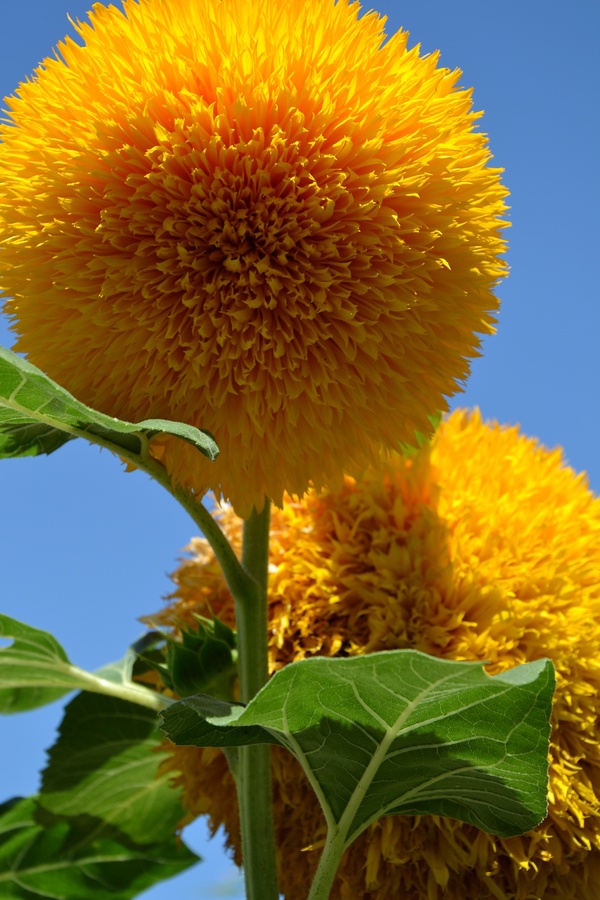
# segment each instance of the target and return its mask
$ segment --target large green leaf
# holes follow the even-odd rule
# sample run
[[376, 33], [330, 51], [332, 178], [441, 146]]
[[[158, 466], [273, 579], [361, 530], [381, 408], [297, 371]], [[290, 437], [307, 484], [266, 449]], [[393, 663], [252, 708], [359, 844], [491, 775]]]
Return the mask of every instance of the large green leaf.
[[156, 730], [156, 713], [135, 704], [112, 697], [86, 693], [77, 695], [67, 706], [57, 742], [49, 751], [49, 763], [42, 775], [42, 787], [38, 802], [46, 809], [64, 816], [88, 815], [118, 827], [122, 833], [142, 844], [167, 840], [174, 832], [183, 814], [179, 791], [169, 785], [173, 773], [159, 774], [158, 769], [165, 755], [157, 752], [162, 737]]
[[190, 443], [211, 460], [216, 458], [219, 451], [212, 435], [193, 426], [161, 419], [151, 419], [133, 424], [100, 413], [84, 405], [33, 365], [5, 348], [0, 348], [0, 458], [50, 454], [72, 438], [81, 437], [114, 451], [136, 465], [142, 465], [148, 458], [148, 444], [151, 439], [160, 434], [174, 435]]
[[160, 697], [145, 687], [127, 681], [120, 668], [95, 675], [79, 668], [70, 662], [63, 648], [52, 635], [0, 614], [0, 638], [12, 639], [12, 645], [0, 649], [0, 713], [14, 713], [28, 710], [50, 703], [73, 690], [79, 689], [120, 696], [127, 694], [127, 698], [154, 709], [160, 706]]
[[81, 817], [71, 820], [53, 817], [39, 808], [35, 798], [28, 798], [0, 807], [0, 897], [4, 900], [96, 900], [107, 897], [113, 900], [129, 900], [147, 888], [184, 870], [197, 861], [197, 857], [175, 837], [161, 843], [136, 844], [111, 826], [88, 817]]
[[324, 809], [329, 828], [341, 835], [339, 845], [348, 846], [368, 824], [383, 816], [397, 814], [434, 814], [457, 818], [500, 837], [526, 832], [546, 815], [549, 726], [554, 677], [551, 661], [541, 660], [489, 677], [479, 663], [441, 660], [414, 650], [384, 652], [346, 659], [312, 658], [280, 669], [247, 707], [198, 696], [179, 701], [161, 714], [164, 731], [175, 743], [223, 747], [265, 742], [286, 746], [300, 761]]

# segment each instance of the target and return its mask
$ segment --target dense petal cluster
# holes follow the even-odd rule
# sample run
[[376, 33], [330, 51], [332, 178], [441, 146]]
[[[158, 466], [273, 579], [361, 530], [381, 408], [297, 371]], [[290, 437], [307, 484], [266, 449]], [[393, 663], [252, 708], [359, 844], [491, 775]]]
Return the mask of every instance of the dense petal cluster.
[[[512, 428], [483, 424], [478, 413], [457, 412], [442, 424], [432, 444], [410, 459], [399, 458], [357, 482], [348, 478], [342, 491], [288, 502], [274, 513], [269, 590], [271, 670], [313, 654], [347, 655], [410, 647], [444, 658], [491, 660], [490, 673], [545, 656], [555, 661], [557, 680], [551, 749], [549, 815], [540, 826], [522, 837], [500, 839], [448, 818], [389, 817], [370, 827], [345, 855], [332, 896], [336, 900], [407, 898], [414, 900], [533, 900], [595, 900], [600, 874], [600, 502], [590, 493], [584, 478], [564, 465], [559, 450], [550, 452]], [[295, 759], [279, 748], [273, 753], [276, 821], [282, 891], [287, 900], [304, 900], [326, 828], [318, 804]], [[190, 817], [207, 813], [214, 828], [224, 823], [237, 856], [239, 850], [234, 788], [223, 755], [216, 749], [172, 748], [170, 766], [177, 771]], [[175, 600], [159, 617], [174, 626], [193, 612], [213, 612], [233, 622], [232, 603], [211, 553], [199, 539], [177, 572]], [[239, 521], [228, 511], [223, 524], [236, 541], [239, 536]]]
[[124, 11], [95, 4], [88, 24], [77, 24], [83, 47], [67, 38], [7, 103], [10, 117], [0, 128], [0, 288], [20, 338], [16, 347], [87, 404], [132, 421], [151, 416], [185, 421], [213, 431], [222, 451], [213, 465], [173, 438], [155, 449], [177, 479], [200, 492], [212, 487], [245, 514], [267, 494], [279, 503], [284, 491], [300, 496], [308, 486], [341, 485], [341, 471], [357, 474], [384, 447], [412, 440], [462, 382], [498, 307], [494, 286], [505, 272], [502, 235], [505, 191], [490, 160], [486, 136], [476, 131], [470, 91], [458, 87], [459, 74], [438, 66], [438, 55], [420, 56], [402, 31], [385, 42], [384, 19], [372, 12], [359, 17], [359, 3], [337, 0], [124, 0]]

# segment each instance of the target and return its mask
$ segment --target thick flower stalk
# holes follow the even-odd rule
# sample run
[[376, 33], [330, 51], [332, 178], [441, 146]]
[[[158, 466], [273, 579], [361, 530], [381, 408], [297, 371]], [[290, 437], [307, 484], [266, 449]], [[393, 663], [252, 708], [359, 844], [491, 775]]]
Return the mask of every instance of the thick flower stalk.
[[301, 496], [308, 486], [341, 486], [341, 471], [356, 474], [386, 448], [430, 430], [428, 420], [460, 386], [498, 308], [494, 288], [505, 271], [502, 235], [505, 191], [490, 160], [486, 136], [477, 131], [470, 91], [458, 87], [460, 73], [438, 67], [438, 55], [420, 56], [402, 31], [385, 42], [384, 19], [372, 12], [359, 16], [359, 4], [340, 0], [124, 0], [124, 11], [95, 4], [88, 23], [76, 25], [84, 46], [67, 38], [7, 102], [10, 118], [0, 127], [0, 288], [19, 338], [16, 348], [87, 404], [130, 421], [158, 417], [187, 421], [214, 432], [222, 452], [217, 463], [208, 463], [176, 438], [154, 448], [176, 479], [200, 493], [209, 488], [231, 500], [242, 516], [262, 505], [265, 494], [280, 503], [284, 492]]
[[[478, 413], [457, 412], [442, 424], [431, 446], [409, 459], [399, 457], [357, 481], [347, 479], [342, 491], [287, 502], [273, 514], [269, 585], [271, 670], [310, 655], [343, 656], [410, 647], [444, 658], [490, 660], [490, 674], [546, 655], [553, 660], [557, 675], [550, 763], [549, 815], [539, 827], [520, 837], [500, 839], [453, 820], [436, 817], [390, 817], [372, 825], [344, 855], [331, 898], [337, 900], [408, 898], [412, 900], [532, 900], [595, 900], [600, 872], [600, 500], [591, 495], [584, 478], [564, 465], [559, 450], [550, 452], [512, 428], [483, 424]], [[283, 749], [274, 751], [275, 816], [280, 868], [280, 886], [286, 900], [304, 900], [325, 836], [325, 821], [300, 767]], [[239, 860], [234, 788], [221, 750], [173, 747], [170, 765], [183, 787], [189, 818], [208, 813], [214, 830], [223, 823]], [[211, 553], [199, 539], [177, 572], [174, 602], [154, 619], [173, 625], [211, 611], [232, 623], [232, 602]], [[239, 522], [229, 510], [223, 521], [234, 541], [239, 540]]]

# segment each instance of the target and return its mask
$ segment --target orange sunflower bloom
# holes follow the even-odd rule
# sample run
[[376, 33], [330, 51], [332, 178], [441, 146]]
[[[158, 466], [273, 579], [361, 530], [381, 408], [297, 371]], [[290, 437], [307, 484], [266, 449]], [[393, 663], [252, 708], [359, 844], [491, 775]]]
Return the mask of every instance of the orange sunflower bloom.
[[[282, 510], [274, 510], [269, 585], [271, 670], [310, 655], [345, 656], [399, 648], [414, 648], [446, 659], [491, 660], [490, 673], [545, 656], [553, 660], [557, 673], [550, 760], [549, 816], [539, 827], [520, 837], [501, 839], [454, 820], [438, 817], [388, 817], [371, 826], [346, 852], [331, 896], [333, 900], [408, 898], [412, 900], [596, 900], [600, 868], [600, 500], [591, 495], [584, 478], [564, 465], [559, 450], [550, 452], [512, 428], [483, 424], [478, 413], [457, 412], [442, 424], [432, 444], [410, 459], [399, 457], [357, 481], [347, 478], [342, 491], [319, 496], [311, 492], [302, 502], [286, 501]], [[273, 749], [275, 811], [281, 888], [286, 900], [304, 900], [319, 857], [326, 826], [316, 799], [296, 760], [280, 748]], [[214, 829], [224, 823], [238, 862], [240, 854], [234, 786], [221, 750], [171, 746], [170, 765], [182, 786], [190, 819], [206, 813]], [[174, 602], [154, 619], [175, 626], [196, 613], [214, 613], [233, 623], [233, 605], [211, 552], [199, 539], [177, 572]], [[235, 542], [239, 539], [240, 523], [229, 509], [222, 521]]]
[[438, 67], [437, 55], [421, 57], [402, 31], [385, 42], [384, 19], [347, 0], [124, 0], [124, 11], [95, 3], [87, 24], [77, 24], [83, 47], [67, 38], [7, 102], [11, 118], [0, 128], [0, 287], [19, 338], [16, 348], [83, 401], [107, 413], [135, 421], [149, 416], [183, 420], [214, 432], [222, 452], [218, 462], [208, 465], [191, 447], [172, 439], [155, 448], [176, 479], [201, 493], [210, 487], [245, 515], [267, 495], [279, 503], [284, 493], [301, 496], [308, 486], [341, 485], [341, 472], [358, 473], [385, 448], [429, 430], [428, 420], [460, 386], [484, 334], [491, 332], [498, 301], [493, 292], [504, 271], [502, 235], [505, 191], [490, 160], [486, 136], [476, 131], [470, 91], [458, 88], [459, 73]]

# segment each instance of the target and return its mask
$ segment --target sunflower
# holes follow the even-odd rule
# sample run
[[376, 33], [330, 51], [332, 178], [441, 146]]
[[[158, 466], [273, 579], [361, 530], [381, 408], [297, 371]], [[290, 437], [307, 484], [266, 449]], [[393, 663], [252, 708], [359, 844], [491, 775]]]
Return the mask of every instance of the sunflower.
[[[600, 872], [600, 731], [598, 723], [600, 687], [600, 501], [591, 494], [583, 477], [564, 465], [560, 450], [549, 451], [512, 428], [483, 423], [479, 414], [458, 411], [441, 425], [432, 443], [409, 458], [397, 457], [357, 481], [347, 478], [340, 492], [307, 495], [302, 502], [287, 499], [282, 509], [274, 511], [269, 583], [271, 671], [309, 655], [344, 656], [411, 647], [446, 659], [489, 660], [491, 674], [524, 662], [550, 656], [557, 672], [550, 759], [549, 815], [541, 825], [523, 836], [503, 840], [451, 819], [438, 817], [388, 817], [371, 826], [344, 855], [331, 900], [409, 898], [413, 900], [533, 900], [595, 900]], [[296, 760], [279, 747], [273, 751], [275, 809], [281, 888], [286, 900], [303, 900], [318, 860], [325, 824], [320, 808]], [[207, 813], [214, 830], [224, 823], [238, 862], [240, 853], [234, 787], [220, 750], [170, 746], [169, 764], [183, 788], [189, 819]], [[192, 554], [178, 568], [173, 603], [152, 619], [175, 626], [209, 610], [233, 623], [233, 605], [211, 553], [202, 540], [193, 541]], [[239, 540], [239, 520], [227, 509], [222, 522], [235, 543]]]
[[301, 497], [308, 485], [341, 487], [343, 471], [356, 475], [386, 448], [430, 431], [429, 420], [465, 380], [482, 335], [491, 332], [498, 301], [493, 291], [503, 274], [505, 190], [490, 159], [486, 136], [477, 130], [470, 91], [458, 87], [460, 72], [439, 67], [437, 54], [420, 56], [403, 31], [386, 40], [385, 19], [348, 0], [125, 0], [123, 11], [95, 3], [87, 23], [76, 24], [83, 46], [68, 38], [6, 102], [10, 116], [0, 128], [0, 290], [18, 337], [16, 348], [87, 404], [130, 421], [156, 417], [185, 421], [213, 431], [222, 452], [216, 463], [206, 463], [191, 447], [171, 437], [153, 448], [177, 481], [201, 493], [210, 487], [245, 515], [267, 495], [280, 504], [284, 492]]

